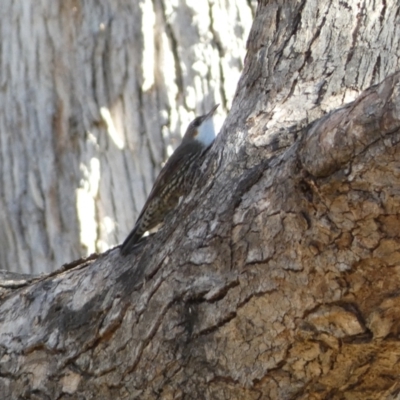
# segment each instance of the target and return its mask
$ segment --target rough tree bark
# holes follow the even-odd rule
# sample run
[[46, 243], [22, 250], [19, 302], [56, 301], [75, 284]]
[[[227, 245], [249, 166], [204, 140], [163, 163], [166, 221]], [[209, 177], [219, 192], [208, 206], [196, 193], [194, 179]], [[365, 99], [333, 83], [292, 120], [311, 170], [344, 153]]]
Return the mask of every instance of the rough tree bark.
[[169, 151], [178, 144], [181, 131], [193, 117], [216, 103], [221, 103], [220, 117], [229, 109], [243, 63], [245, 44], [252, 19], [252, 5], [239, 0], [221, 1], [136, 0], [128, 1], [111, 0], [89, 1], [64, 0], [24, 1], [3, 0], [0, 9], [0, 83], [0, 149], [1, 153], [0, 218], [0, 269], [28, 273], [49, 272], [61, 264], [96, 251], [101, 252], [122, 241], [131, 228]]
[[249, 40], [245, 67], [231, 111], [218, 138], [203, 164], [203, 173], [192, 192], [162, 230], [129, 257], [121, 259], [118, 249], [65, 267], [63, 271], [31, 282], [4, 280], [18, 289], [4, 288], [0, 314], [0, 388], [5, 398], [68, 399], [396, 399], [400, 392], [400, 323], [400, 225], [400, 121], [399, 6], [389, 2], [341, 2], [306, 0], [296, 3], [277, 0], [260, 2]]

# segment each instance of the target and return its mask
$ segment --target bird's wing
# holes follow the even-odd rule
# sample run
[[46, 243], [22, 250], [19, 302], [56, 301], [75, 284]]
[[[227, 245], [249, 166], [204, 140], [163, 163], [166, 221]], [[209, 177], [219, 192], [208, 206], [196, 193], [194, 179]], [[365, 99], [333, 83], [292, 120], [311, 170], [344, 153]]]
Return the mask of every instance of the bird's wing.
[[200, 156], [201, 152], [202, 146], [203, 145], [195, 143], [191, 142], [191, 143], [184, 142], [179, 146], [168, 160], [160, 172], [145, 203], [137, 220], [140, 221], [145, 211], [152, 200], [158, 196], [165, 186], [165, 185], [172, 176], [175, 175], [180, 168], [186, 168], [192, 157], [196, 156], [197, 152]]
[[137, 220], [133, 229], [125, 240], [121, 246], [121, 251], [123, 255], [128, 254], [131, 249], [139, 240], [143, 233], [137, 231], [140, 229], [141, 221], [149, 205], [153, 199], [157, 198], [169, 180], [180, 168], [187, 169], [191, 166], [194, 160], [192, 159], [201, 156], [204, 150], [202, 144], [183, 142], [174, 152], [160, 172], [146, 201]]

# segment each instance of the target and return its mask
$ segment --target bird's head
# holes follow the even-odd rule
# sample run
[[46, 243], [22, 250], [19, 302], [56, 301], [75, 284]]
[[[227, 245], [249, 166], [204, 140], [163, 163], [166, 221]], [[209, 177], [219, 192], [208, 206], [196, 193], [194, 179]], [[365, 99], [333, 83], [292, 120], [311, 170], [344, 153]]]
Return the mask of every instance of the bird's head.
[[215, 131], [212, 118], [215, 112], [219, 105], [217, 104], [206, 114], [195, 118], [189, 125], [183, 138], [183, 141], [192, 140], [196, 140], [203, 145], [207, 147], [211, 145], [215, 138]]

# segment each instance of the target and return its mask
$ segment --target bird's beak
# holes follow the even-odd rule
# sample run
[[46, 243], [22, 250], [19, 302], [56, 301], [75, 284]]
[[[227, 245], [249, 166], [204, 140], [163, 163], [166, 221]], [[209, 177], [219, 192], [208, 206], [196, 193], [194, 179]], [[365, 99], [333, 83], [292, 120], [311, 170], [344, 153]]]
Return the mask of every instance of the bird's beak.
[[204, 119], [208, 119], [212, 117], [216, 110], [219, 106], [219, 104], [215, 105], [209, 112], [210, 113], [207, 113], [205, 117], [207, 117]]

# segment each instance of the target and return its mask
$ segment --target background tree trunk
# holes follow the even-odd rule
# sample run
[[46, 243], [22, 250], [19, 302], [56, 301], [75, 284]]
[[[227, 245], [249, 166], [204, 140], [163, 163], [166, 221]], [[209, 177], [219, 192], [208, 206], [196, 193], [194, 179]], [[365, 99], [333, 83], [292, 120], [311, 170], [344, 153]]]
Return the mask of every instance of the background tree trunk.
[[294, 7], [292, 2], [274, 1], [260, 2], [250, 36], [245, 67], [231, 111], [214, 146], [208, 154], [196, 186], [162, 230], [129, 257], [121, 258], [118, 249], [65, 267], [63, 271], [32, 282], [5, 277], [0, 312], [0, 389], [6, 398], [109, 399], [395, 399], [400, 392], [399, 287], [400, 82], [400, 69], [395, 54], [399, 54], [399, 6], [391, 3], [337, 3], [306, 0]]
[[222, 103], [216, 122], [221, 125], [221, 117], [230, 106], [240, 72], [254, 4], [237, 0], [206, 2], [180, 2], [172, 0], [150, 0], [132, 1], [104, 0], [92, 2], [66, 1], [18, 2], [4, 0], [1, 7], [0, 127], [1, 168], [0, 203], [0, 268], [12, 271], [37, 273], [51, 270], [72, 259], [98, 251], [102, 251], [122, 241], [131, 229], [164, 160], [179, 141], [181, 131], [194, 116], [216, 103]]

